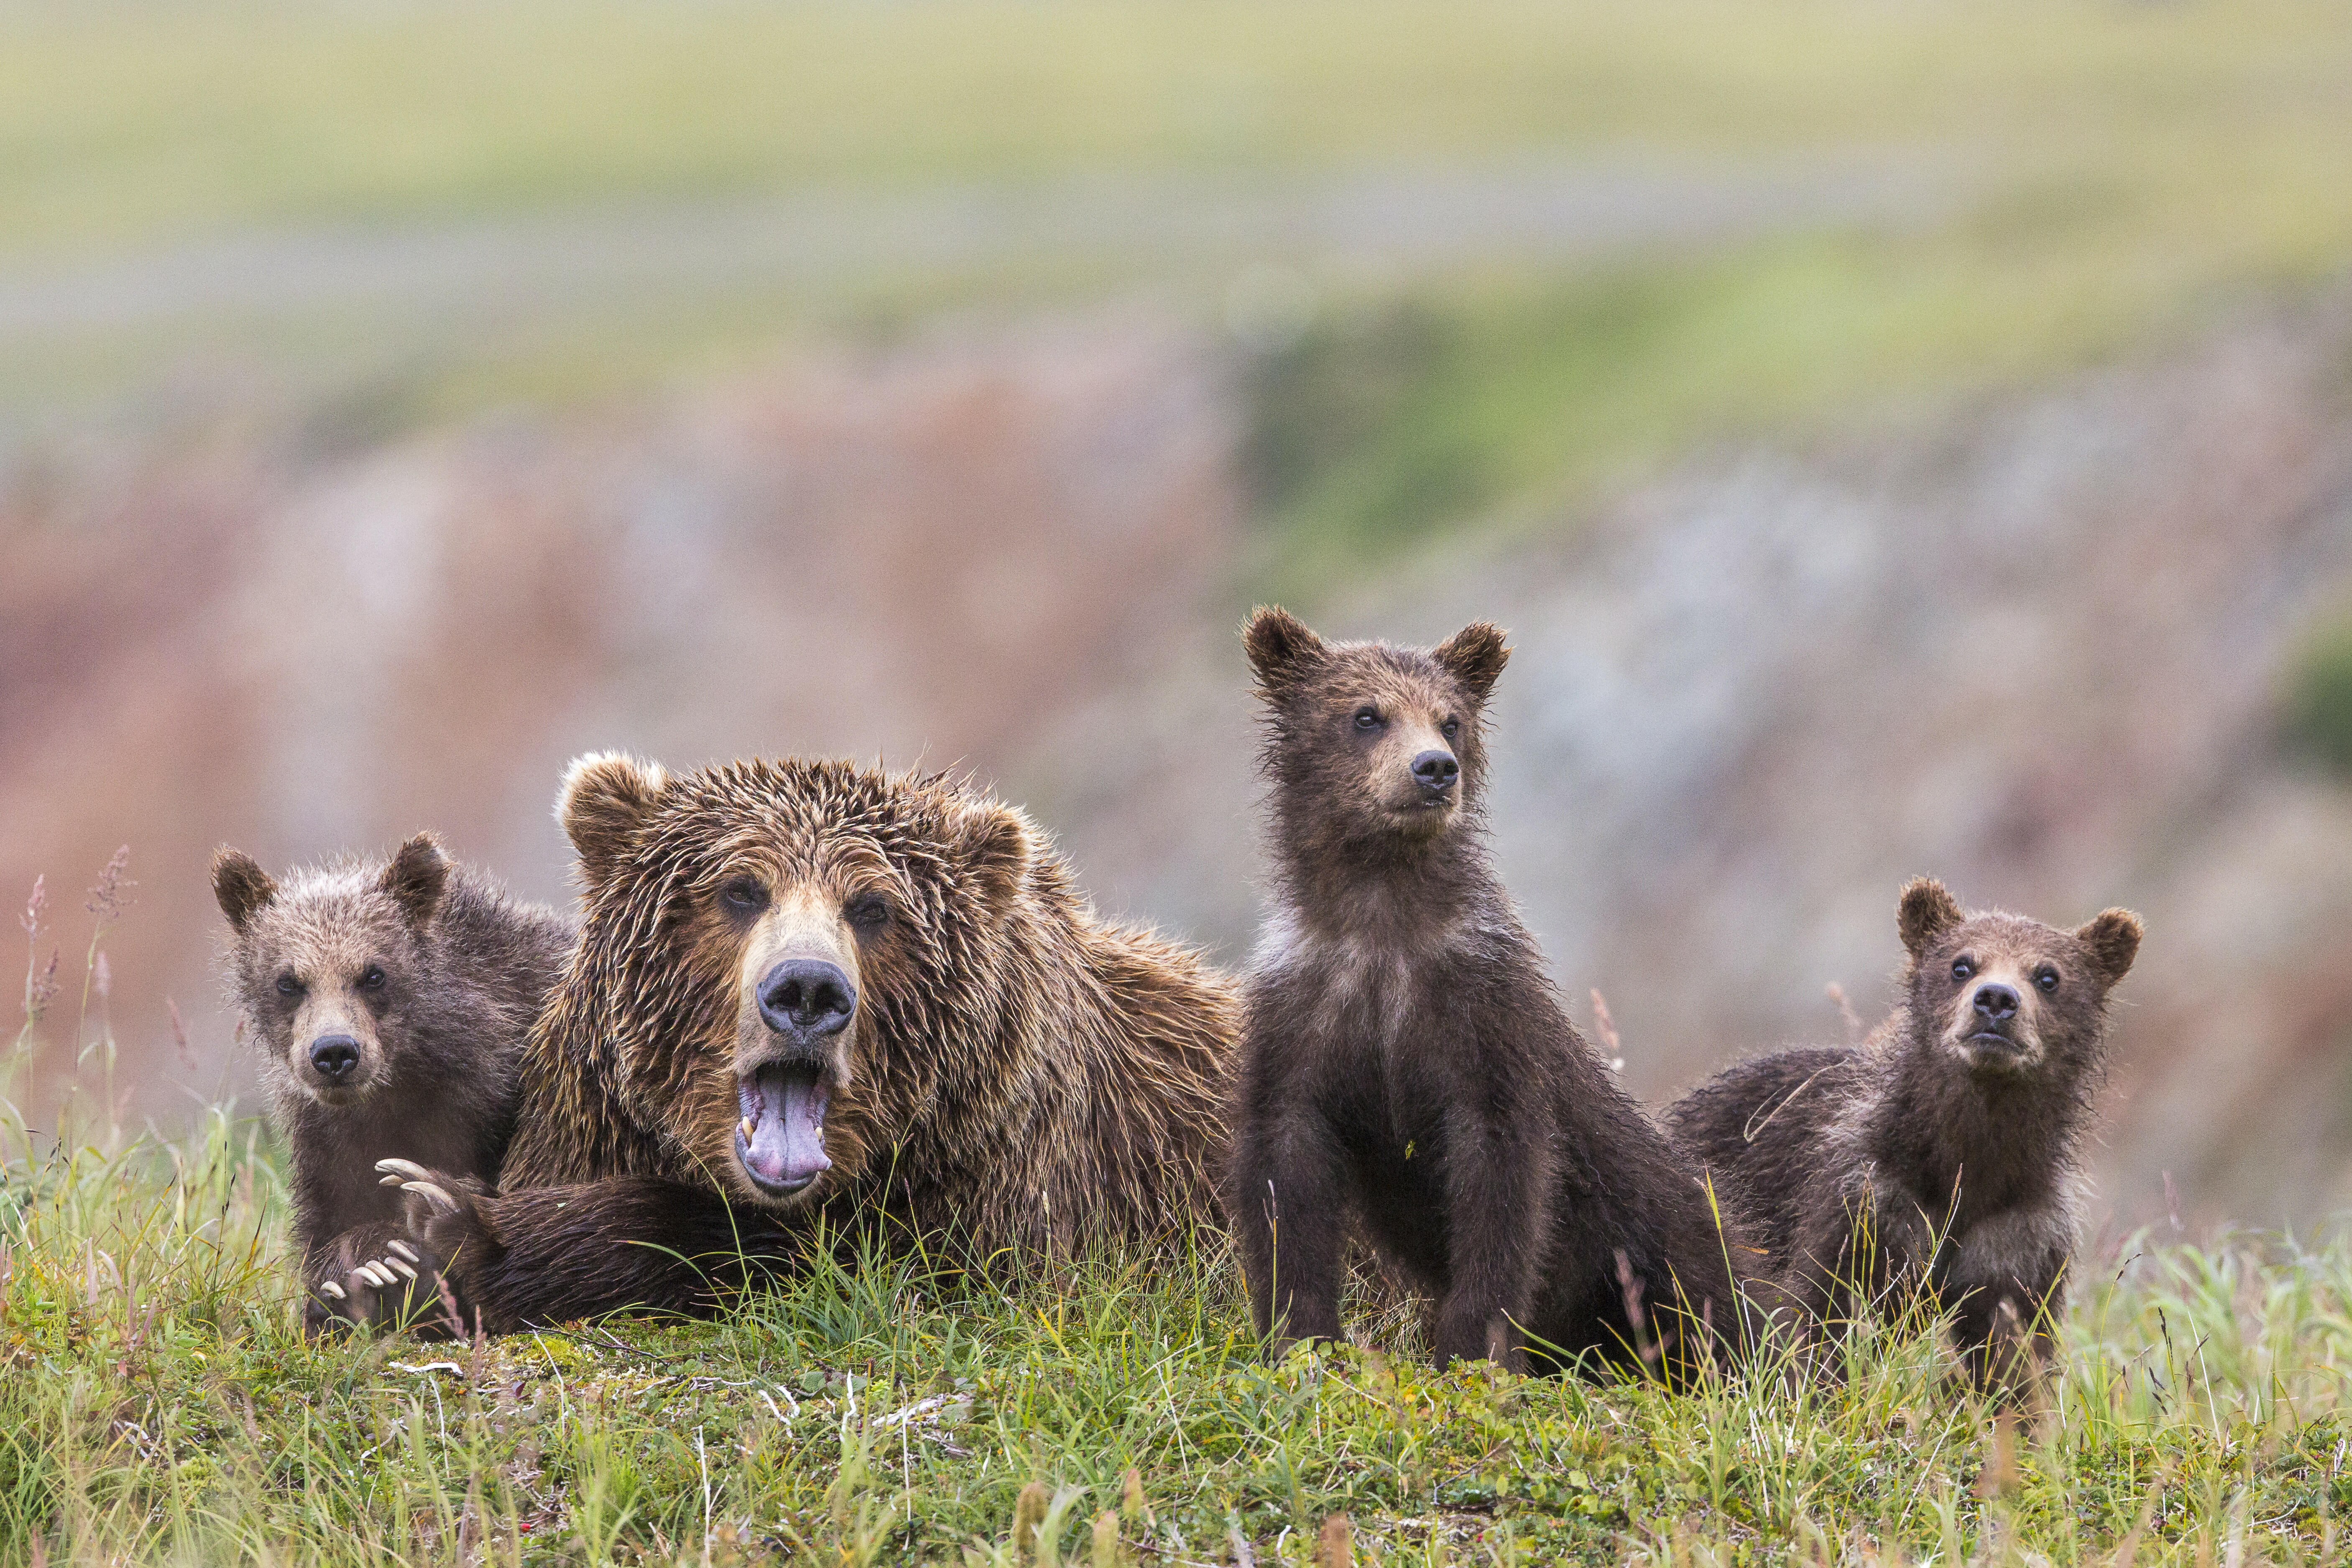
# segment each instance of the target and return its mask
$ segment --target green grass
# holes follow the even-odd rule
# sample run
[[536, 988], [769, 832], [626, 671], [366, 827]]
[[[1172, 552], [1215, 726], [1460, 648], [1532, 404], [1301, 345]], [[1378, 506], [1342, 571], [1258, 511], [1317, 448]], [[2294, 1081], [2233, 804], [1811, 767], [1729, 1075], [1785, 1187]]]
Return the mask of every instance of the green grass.
[[1232, 1266], [1213, 1245], [1172, 1271], [1101, 1261], [995, 1290], [883, 1262], [814, 1273], [708, 1324], [622, 1320], [455, 1347], [394, 1336], [307, 1343], [298, 1335], [277, 1170], [251, 1130], [216, 1113], [186, 1142], [35, 1152], [18, 1132], [0, 1223], [0, 1562], [1016, 1563], [1015, 1512], [1045, 1507], [1044, 1562], [1229, 1562], [1237, 1531], [1262, 1563], [1304, 1563], [1327, 1515], [1350, 1514], [1360, 1563], [1838, 1561], [2200, 1563], [2335, 1560], [2338, 1513], [2352, 1500], [2341, 1390], [2352, 1344], [2352, 1251], [2262, 1236], [2160, 1248], [2146, 1237], [2086, 1267], [2051, 1413], [2004, 1449], [1985, 1405], [1952, 1392], [1932, 1335], [1891, 1331], [1855, 1349], [1844, 1387], [1796, 1393], [1762, 1379], [1675, 1397], [1642, 1385], [1429, 1371], [1397, 1318], [1374, 1326], [1381, 1346], [1259, 1363]]

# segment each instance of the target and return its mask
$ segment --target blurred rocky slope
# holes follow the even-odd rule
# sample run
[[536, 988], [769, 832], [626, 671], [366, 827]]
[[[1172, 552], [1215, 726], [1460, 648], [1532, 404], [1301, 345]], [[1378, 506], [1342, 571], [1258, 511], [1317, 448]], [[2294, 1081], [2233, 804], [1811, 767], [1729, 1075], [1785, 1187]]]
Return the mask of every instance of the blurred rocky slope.
[[[361, 453], [312, 452], [250, 432], [140, 452], [21, 454], [0, 479], [0, 889], [48, 875], [68, 963], [89, 932], [69, 889], [129, 838], [139, 902], [107, 942], [135, 1113], [168, 1118], [222, 1082], [231, 1048], [205, 966], [217, 927], [203, 874], [217, 841], [285, 862], [436, 827], [532, 896], [562, 897], [566, 854], [547, 806], [567, 755], [625, 745], [679, 764], [748, 752], [818, 751], [977, 769], [1058, 833], [1105, 906], [1244, 954], [1254, 919], [1254, 732], [1234, 627], [1246, 605], [1251, 543], [1234, 458], [1242, 411], [1223, 349], [1154, 316], [1117, 313], [929, 337], [575, 416], [497, 419]], [[1963, 898], [2072, 923], [2115, 901], [2141, 909], [2151, 934], [2124, 995], [2099, 1176], [2118, 1222], [2160, 1215], [2168, 1171], [2192, 1217], [2313, 1217], [2352, 1194], [2352, 791], [2292, 762], [2274, 737], [2281, 672], [2314, 624], [2352, 604], [2352, 326], [2326, 306], [2227, 331], [2195, 349], [1839, 445], [1706, 454], [1595, 512], [1540, 519], [1383, 561], [1301, 605], [1328, 633], [1428, 638], [1481, 615], [1510, 626], [1517, 653], [1500, 690], [1493, 836], [1580, 1016], [1589, 986], [1608, 994], [1637, 1090], [1663, 1098], [1738, 1052], [1843, 1032], [1823, 985], [1841, 982], [1868, 1018], [1887, 1002], [1895, 887], [1915, 871], [1943, 875]], [[71, 1007], [52, 1016], [42, 1082], [61, 1082]], [[173, 1061], [166, 996], [194, 1021], [194, 1069]]]

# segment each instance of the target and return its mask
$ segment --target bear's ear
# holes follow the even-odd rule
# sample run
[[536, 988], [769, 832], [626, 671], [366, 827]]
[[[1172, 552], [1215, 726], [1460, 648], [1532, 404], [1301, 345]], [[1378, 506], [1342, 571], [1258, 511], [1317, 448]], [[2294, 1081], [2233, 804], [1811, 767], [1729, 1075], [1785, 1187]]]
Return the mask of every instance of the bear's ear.
[[1917, 876], [1903, 888], [1898, 909], [1898, 929], [1905, 947], [1915, 963], [1936, 940], [1965, 921], [1965, 914], [1948, 889], [1937, 879]]
[[992, 915], [1001, 916], [1012, 905], [1029, 869], [1033, 831], [1020, 813], [996, 803], [974, 805], [963, 815], [955, 828], [955, 860]]
[[1484, 703], [1507, 663], [1510, 651], [1506, 645], [1506, 632], [1490, 622], [1479, 621], [1471, 624], [1431, 651], [1435, 660], [1464, 686], [1474, 702]]
[[277, 884], [250, 856], [224, 845], [216, 850], [212, 868], [212, 880], [216, 900], [234, 931], [241, 934], [255, 916], [275, 900], [278, 890]]
[[1243, 631], [1244, 649], [1263, 689], [1270, 692], [1282, 689], [1322, 660], [1326, 650], [1324, 643], [1314, 632], [1282, 607], [1263, 605], [1254, 611]]
[[627, 853], [632, 837], [667, 785], [667, 774], [657, 763], [643, 762], [618, 752], [583, 754], [569, 765], [558, 795], [556, 816], [579, 854], [589, 888], [601, 887]]
[[451, 864], [436, 837], [429, 833], [419, 833], [403, 844], [381, 875], [378, 886], [394, 899], [409, 925], [420, 931], [431, 923], [446, 889]]
[[2144, 933], [2143, 921], [2135, 912], [2120, 908], [2109, 908], [2073, 933], [2088, 952], [2104, 984], [2110, 987], [2122, 979], [2132, 967]]

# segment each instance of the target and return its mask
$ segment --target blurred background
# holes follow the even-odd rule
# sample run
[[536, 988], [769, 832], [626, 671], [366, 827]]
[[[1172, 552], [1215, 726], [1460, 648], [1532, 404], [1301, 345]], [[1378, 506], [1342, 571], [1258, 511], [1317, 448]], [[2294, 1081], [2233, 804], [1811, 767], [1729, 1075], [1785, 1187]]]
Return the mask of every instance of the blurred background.
[[[793, 751], [974, 769], [1055, 834], [1104, 907], [1243, 958], [1256, 918], [1255, 734], [1235, 627], [1252, 603], [1278, 597], [1328, 634], [1425, 640], [1491, 616], [1517, 646], [1498, 697], [1493, 837], [1579, 1019], [1604, 991], [1635, 1090], [1659, 1101], [1742, 1052], [1846, 1034], [1832, 983], [1872, 1022], [1890, 1001], [1895, 889], [1912, 873], [2063, 925], [2125, 902], [2150, 927], [2123, 997], [2096, 1158], [2105, 1224], [2313, 1221], [2352, 1198], [2352, 16], [2336, 0], [1775, 0], [1559, 3], [585, 0], [0, 0], [0, 898], [47, 890], [26, 957], [62, 967], [19, 1089], [40, 1123], [86, 1048], [112, 1031], [127, 1117], [169, 1126], [253, 1081], [220, 1000], [207, 857], [228, 841], [278, 867], [433, 828], [531, 898], [567, 898], [569, 855], [549, 808], [568, 756], [624, 746], [676, 764]], [[108, 920], [82, 894], [126, 842], [130, 902]]]

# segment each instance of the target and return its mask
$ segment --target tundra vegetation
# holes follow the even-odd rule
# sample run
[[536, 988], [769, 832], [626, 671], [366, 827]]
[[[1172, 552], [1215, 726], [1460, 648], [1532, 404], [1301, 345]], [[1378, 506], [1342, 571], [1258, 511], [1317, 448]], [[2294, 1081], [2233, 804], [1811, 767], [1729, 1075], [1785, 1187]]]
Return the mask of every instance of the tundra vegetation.
[[[284, 1163], [255, 1121], [216, 1105], [184, 1137], [132, 1136], [104, 1116], [110, 1037], [100, 995], [76, 1016], [90, 1050], [58, 1135], [0, 1109], [0, 1565], [93, 1561], [243, 1563], [1318, 1563], [1344, 1512], [1358, 1563], [1862, 1561], [2105, 1563], [2332, 1562], [2351, 1488], [2341, 1389], [2352, 1352], [2352, 1255], [2337, 1241], [2237, 1233], [2195, 1246], [2172, 1231], [2107, 1238], [2085, 1252], [2042, 1413], [2015, 1424], [1968, 1392], [1925, 1312], [1856, 1334], [1834, 1385], [1755, 1372], [1674, 1394], [1633, 1376], [1517, 1378], [1482, 1362], [1434, 1372], [1410, 1309], [1356, 1302], [1357, 1344], [1262, 1361], [1239, 1274], [1223, 1241], [1204, 1235], [1175, 1267], [1105, 1256], [983, 1286], [897, 1247], [822, 1263], [711, 1322], [616, 1319], [454, 1344], [393, 1334], [306, 1340]], [[79, 1003], [43, 963], [33, 967], [24, 1041]]]

